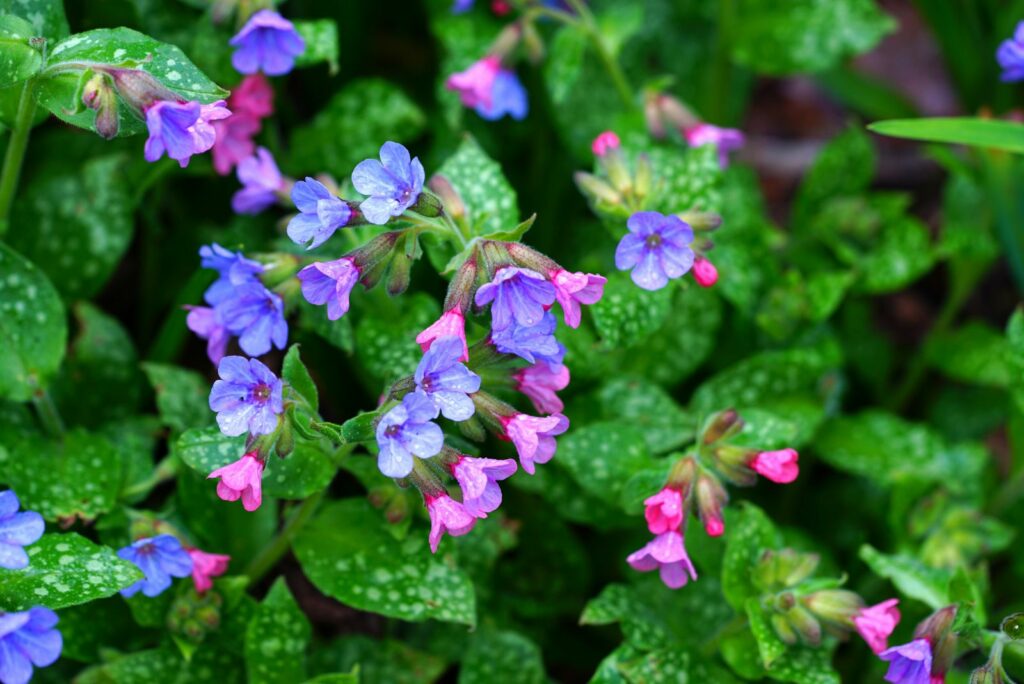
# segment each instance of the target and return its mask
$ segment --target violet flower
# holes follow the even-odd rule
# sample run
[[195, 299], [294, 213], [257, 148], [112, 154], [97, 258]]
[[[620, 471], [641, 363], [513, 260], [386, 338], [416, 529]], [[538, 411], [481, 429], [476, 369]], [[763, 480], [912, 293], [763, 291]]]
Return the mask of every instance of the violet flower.
[[20, 502], [13, 490], [0, 491], [0, 568], [11, 570], [19, 570], [29, 566], [29, 558], [23, 547], [30, 545], [39, 540], [45, 529], [44, 520], [38, 512], [30, 511], [19, 512]]
[[928, 640], [922, 638], [890, 648], [880, 653], [878, 658], [891, 662], [884, 680], [893, 684], [930, 684], [932, 680], [931, 676], [932, 660], [932, 649]]
[[627, 557], [627, 562], [636, 570], [643, 572], [658, 570], [662, 580], [669, 588], [677, 589], [685, 585], [688, 581], [697, 579], [697, 574], [693, 565], [686, 552], [682, 534], [677, 531], [669, 531], [658, 535], [642, 548]]
[[678, 531], [682, 524], [684, 510], [681, 492], [677, 489], [666, 486], [656, 494], [644, 500], [645, 510], [645, 518], [647, 522], [649, 531], [653, 534], [658, 535], [671, 531]]
[[574, 273], [559, 269], [549, 274], [555, 290], [556, 298], [563, 310], [564, 320], [569, 327], [576, 328], [581, 324], [581, 304], [592, 305], [601, 299], [607, 279], [600, 275], [578, 272]]
[[531, 363], [544, 362], [554, 365], [561, 365], [567, 349], [555, 338], [554, 333], [558, 321], [551, 312], [545, 312], [537, 325], [526, 327], [515, 323], [503, 329], [493, 332], [491, 339], [496, 349], [503, 353], [516, 355]]
[[1002, 69], [1001, 80], [1005, 82], [1012, 82], [1024, 80], [1024, 20], [1017, 24], [1013, 37], [1002, 42], [999, 47], [996, 55], [998, 63]]
[[312, 177], [308, 177], [303, 181], [297, 181], [291, 191], [291, 199], [300, 212], [290, 220], [287, 229], [288, 236], [297, 244], [302, 245], [308, 243], [307, 249], [312, 249], [322, 244], [332, 236], [337, 229], [346, 225], [351, 218], [352, 211], [347, 203], [329, 192], [327, 187]]
[[59, 618], [53, 610], [45, 607], [37, 606], [26, 611], [0, 613], [0, 681], [4, 684], [27, 684], [32, 678], [34, 667], [40, 668], [50, 666], [59, 658], [63, 645], [62, 636], [56, 628]]
[[200, 247], [201, 267], [217, 271], [219, 278], [204, 292], [204, 299], [210, 304], [214, 306], [232, 297], [237, 286], [244, 284], [260, 282], [257, 276], [264, 271], [265, 267], [260, 263], [247, 258], [240, 252], [233, 252], [215, 243]]
[[461, 342], [462, 350], [461, 361], [468, 361], [469, 357], [465, 333], [465, 318], [460, 309], [454, 308], [444, 312], [438, 320], [420, 333], [415, 339], [424, 352], [428, 351], [435, 340], [445, 337], [452, 336], [457, 337]]
[[442, 415], [453, 421], [467, 421], [475, 412], [474, 403], [468, 395], [479, 390], [481, 383], [480, 377], [460, 362], [462, 355], [462, 341], [457, 337], [451, 336], [435, 340], [418, 365], [414, 375], [416, 387], [433, 402]]
[[212, 588], [212, 578], [223, 575], [227, 570], [230, 560], [230, 555], [208, 553], [196, 548], [190, 548], [188, 553], [193, 562], [192, 577], [195, 589], [199, 593], [203, 593]]
[[542, 464], [550, 461], [556, 450], [555, 436], [565, 433], [569, 426], [569, 420], [563, 415], [559, 414], [543, 417], [536, 417], [518, 413], [511, 416], [500, 418], [507, 440], [512, 441], [517, 450], [520, 462], [524, 470], [531, 475], [535, 473], [535, 464]]
[[303, 295], [308, 302], [315, 305], [327, 304], [328, 320], [337, 320], [349, 310], [351, 289], [358, 283], [361, 273], [351, 257], [343, 257], [337, 260], [325, 262], [316, 262], [305, 267], [298, 272], [298, 277]]
[[482, 307], [491, 303], [492, 330], [499, 331], [509, 327], [514, 322], [523, 327], [535, 326], [541, 322], [547, 308], [554, 303], [556, 296], [555, 287], [540, 274], [533, 270], [511, 266], [503, 266], [496, 271], [492, 281], [481, 286], [476, 292], [475, 303]]
[[517, 466], [513, 459], [505, 459], [501, 460], [463, 456], [449, 467], [461, 489], [463, 497], [462, 505], [469, 514], [478, 518], [484, 518], [500, 506], [502, 499], [502, 493], [498, 481], [506, 479], [516, 472]]
[[268, 352], [272, 346], [282, 350], [287, 344], [288, 326], [284, 316], [284, 307], [281, 297], [257, 282], [238, 286], [231, 298], [220, 303], [217, 307], [225, 326], [232, 334], [239, 337], [239, 345], [248, 356], [259, 356]]
[[453, 500], [445, 493], [438, 496], [425, 495], [427, 507], [431, 522], [431, 529], [429, 535], [429, 542], [432, 553], [436, 553], [441, 539], [445, 532], [452, 536], [461, 536], [467, 534], [476, 523], [477, 519], [466, 510], [463, 505]]
[[191, 156], [205, 152], [212, 148], [216, 139], [216, 132], [211, 122], [231, 116], [231, 112], [225, 106], [225, 101], [219, 101], [209, 105], [201, 105], [198, 101], [178, 102], [167, 100], [158, 100], [145, 110], [145, 117], [149, 135], [144, 148], [144, 156], [147, 162], [155, 162], [165, 154], [178, 162], [182, 168], [187, 166]]
[[171, 586], [172, 577], [187, 577], [192, 573], [193, 560], [175, 536], [164, 534], [149, 538], [140, 539], [118, 551], [117, 556], [133, 563], [141, 569], [145, 577], [119, 592], [126, 597], [130, 597], [141, 591], [146, 597], [156, 597]]
[[214, 382], [209, 398], [209, 407], [218, 414], [216, 418], [222, 432], [229, 436], [238, 436], [247, 432], [255, 436], [271, 434], [277, 429], [279, 420], [278, 416], [283, 413], [282, 383], [270, 369], [257, 359], [249, 359], [239, 356], [228, 356], [221, 360], [218, 367], [220, 379]]
[[369, 197], [360, 204], [360, 210], [368, 222], [378, 225], [383, 225], [392, 217], [398, 216], [416, 203], [422, 191], [426, 173], [418, 158], [410, 158], [409, 151], [401, 144], [389, 141], [384, 143], [380, 149], [380, 160], [368, 159], [361, 162], [354, 169], [352, 175], [352, 184], [358, 192]]
[[861, 608], [852, 618], [855, 628], [874, 653], [879, 654], [887, 649], [887, 641], [898, 624], [901, 616], [897, 607], [899, 600], [894, 598], [872, 606]]
[[217, 365], [224, 356], [231, 334], [223, 324], [216, 309], [208, 307], [186, 307], [189, 312], [186, 319], [186, 324], [189, 329], [202, 339], [207, 340], [207, 353], [210, 360]]
[[792, 483], [799, 475], [798, 452], [790, 447], [783, 450], [760, 452], [750, 461], [749, 466], [760, 475], [774, 482], [785, 484]]
[[296, 58], [304, 52], [306, 46], [304, 40], [296, 31], [292, 23], [273, 10], [263, 9], [253, 14], [244, 26], [228, 43], [236, 49], [232, 56], [232, 64], [237, 71], [244, 74], [250, 74], [260, 71], [271, 76], [285, 75], [293, 69]]
[[232, 209], [238, 214], [258, 214], [276, 202], [278, 193], [284, 185], [284, 180], [271, 153], [265, 148], [261, 147], [256, 150], [256, 154], [240, 161], [236, 171], [238, 180], [243, 184], [243, 188], [235, 192], [232, 198]]
[[379, 450], [378, 459], [378, 467], [385, 476], [399, 478], [408, 476], [413, 468], [413, 457], [430, 458], [440, 452], [444, 442], [444, 437], [440, 427], [432, 421], [438, 416], [438, 410], [433, 400], [421, 392], [417, 391], [405, 395], [401, 403], [388, 411], [380, 420], [376, 429], [376, 437]]
[[742, 147], [746, 141], [743, 133], [736, 129], [722, 128], [706, 123], [700, 123], [694, 126], [684, 129], [684, 135], [690, 147], [699, 147], [709, 144], [714, 144], [718, 150], [720, 167], [724, 168], [728, 166], [728, 153]]
[[568, 385], [570, 380], [570, 373], [566, 366], [559, 364], [552, 364], [545, 361], [540, 361], [532, 365], [514, 372], [512, 376], [517, 390], [527, 396], [538, 412], [551, 414], [563, 412], [564, 404], [555, 392], [565, 389]]
[[634, 283], [645, 290], [658, 290], [665, 286], [669, 279], [683, 276], [693, 265], [694, 253], [689, 246], [693, 239], [693, 229], [675, 215], [666, 216], [655, 211], [641, 211], [633, 214], [627, 221], [629, 231], [618, 244], [615, 255], [616, 267], [621, 270], [632, 269], [631, 276]]

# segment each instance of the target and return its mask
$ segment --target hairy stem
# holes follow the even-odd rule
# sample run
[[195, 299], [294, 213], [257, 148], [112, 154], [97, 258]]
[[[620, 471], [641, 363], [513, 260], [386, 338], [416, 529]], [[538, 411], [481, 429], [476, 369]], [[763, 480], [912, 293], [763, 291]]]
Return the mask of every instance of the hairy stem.
[[29, 79], [24, 84], [20, 98], [15, 120], [0, 173], [0, 238], [6, 233], [9, 226], [9, 215], [28, 143], [36, 108], [34, 94], [36, 83], [35, 79]]
[[58, 438], [64, 434], [64, 424], [55, 403], [47, 390], [43, 389], [35, 393], [32, 398], [32, 402], [35, 408], [40, 421], [46, 431], [51, 435]]

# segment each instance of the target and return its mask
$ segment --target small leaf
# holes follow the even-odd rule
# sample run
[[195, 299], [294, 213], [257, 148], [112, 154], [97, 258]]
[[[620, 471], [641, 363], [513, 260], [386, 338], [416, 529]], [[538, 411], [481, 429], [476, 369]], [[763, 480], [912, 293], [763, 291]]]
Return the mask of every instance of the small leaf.
[[722, 589], [727, 601], [737, 610], [745, 610], [747, 600], [759, 596], [759, 591], [753, 583], [751, 573], [762, 552], [767, 549], [775, 549], [781, 546], [781, 538], [775, 526], [762, 510], [751, 504], [744, 504], [735, 512], [731, 507], [726, 510], [727, 541], [722, 572]]
[[4, 88], [20, 82], [33, 76], [38, 72], [42, 64], [42, 55], [39, 50], [29, 43], [35, 34], [34, 26], [17, 16], [5, 13], [0, 15], [0, 88]]
[[1024, 153], [1024, 125], [1016, 122], [965, 117], [947, 118], [899, 119], [872, 123], [868, 127], [871, 131], [883, 135], [925, 141], [966, 145]]
[[308, 370], [301, 360], [298, 345], [292, 345], [285, 356], [282, 366], [282, 377], [310, 406], [314, 412], [318, 410], [319, 405], [317, 388]]
[[248, 681], [259, 684], [291, 684], [304, 680], [306, 675], [305, 654], [311, 635], [311, 627], [308, 620], [292, 596], [284, 579], [280, 576], [274, 583], [248, 623], [245, 636], [245, 656]]
[[533, 225], [537, 217], [536, 212], [527, 219], [519, 224], [511, 230], [499, 231], [482, 236], [482, 239], [511, 242], [518, 242]]
[[612, 348], [629, 346], [661, 328], [669, 314], [672, 298], [672, 287], [651, 292], [637, 287], [624, 273], [614, 273], [608, 278], [602, 299], [591, 307], [595, 325], [605, 347]]
[[339, 42], [337, 23], [330, 19], [293, 21], [296, 32], [305, 40], [305, 50], [296, 58], [295, 67], [303, 67], [325, 62], [329, 65], [329, 73], [334, 76], [338, 71]]
[[859, 556], [875, 574], [891, 580], [900, 593], [923, 602], [934, 610], [949, 604], [948, 588], [951, 577], [951, 572], [926, 566], [915, 558], [905, 555], [886, 555], [866, 544], [860, 547]]

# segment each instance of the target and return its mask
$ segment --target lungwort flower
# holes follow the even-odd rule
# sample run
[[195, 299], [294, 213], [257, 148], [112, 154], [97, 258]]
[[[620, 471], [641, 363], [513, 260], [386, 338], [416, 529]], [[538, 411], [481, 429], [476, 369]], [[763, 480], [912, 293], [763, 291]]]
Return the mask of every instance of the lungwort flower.
[[464, 106], [474, 109], [481, 117], [493, 121], [507, 115], [517, 120], [523, 119], [528, 113], [528, 101], [525, 89], [514, 72], [502, 66], [500, 58], [492, 54], [477, 61], [464, 71], [452, 74], [446, 81], [446, 87], [458, 93]]
[[229, 298], [217, 305], [218, 311], [225, 327], [234, 335], [239, 337], [239, 345], [248, 356], [259, 356], [269, 352], [272, 346], [282, 350], [286, 346], [288, 334], [288, 325], [284, 315], [284, 307], [282, 298], [258, 282], [239, 285]]
[[799, 475], [798, 452], [791, 448], [781, 450], [761, 452], [754, 457], [749, 464], [752, 469], [762, 476], [776, 483], [788, 484], [794, 481]]
[[217, 421], [224, 435], [233, 436], [249, 433], [255, 436], [273, 433], [277, 428], [280, 415], [283, 411], [282, 383], [270, 369], [257, 359], [248, 359], [238, 356], [230, 356], [222, 359], [218, 367], [220, 379], [214, 382], [209, 399], [209, 407], [217, 413]]
[[518, 413], [501, 419], [506, 438], [513, 442], [517, 450], [521, 465], [528, 474], [535, 474], [535, 464], [542, 464], [550, 461], [556, 450], [555, 436], [565, 433], [569, 426], [569, 420], [563, 415], [559, 414], [543, 417], [536, 417]]
[[428, 351], [435, 341], [444, 337], [454, 336], [460, 340], [462, 349], [461, 361], [468, 361], [469, 357], [465, 333], [465, 319], [463, 314], [457, 307], [444, 312], [438, 320], [425, 329], [416, 337], [416, 341], [424, 352]]
[[202, 105], [198, 101], [178, 102], [167, 100], [158, 100], [148, 107], [145, 112], [146, 123], [149, 133], [144, 149], [145, 160], [155, 162], [165, 154], [178, 162], [182, 168], [187, 166], [191, 156], [205, 152], [212, 148], [216, 139], [216, 132], [211, 122], [229, 117], [231, 113], [225, 106], [224, 100], [208, 105]]
[[873, 651], [877, 654], [887, 650], [887, 640], [898, 624], [901, 616], [897, 607], [899, 599], [889, 599], [876, 605], [862, 608], [853, 616], [852, 620], [857, 631]]
[[462, 341], [457, 337], [446, 337], [434, 341], [419, 363], [414, 376], [417, 388], [433, 402], [442, 415], [453, 421], [463, 421], [469, 419], [475, 411], [473, 402], [468, 395], [479, 390], [481, 383], [480, 377], [460, 362], [462, 355]]
[[669, 588], [676, 589], [682, 587], [690, 580], [697, 580], [697, 574], [686, 552], [682, 534], [677, 531], [668, 531], [658, 535], [642, 548], [627, 557], [627, 562], [636, 570], [643, 572], [658, 570], [662, 580]]
[[296, 182], [291, 191], [291, 199], [300, 213], [291, 219], [287, 228], [287, 234], [296, 244], [307, 245], [307, 249], [312, 249], [322, 244], [332, 236], [337, 229], [345, 226], [349, 222], [352, 212], [348, 204], [331, 193], [325, 186], [314, 178], [308, 177], [303, 181]]
[[217, 485], [216, 492], [220, 499], [231, 502], [241, 498], [244, 510], [251, 512], [256, 510], [260, 507], [262, 500], [262, 476], [265, 464], [256, 451], [252, 451], [243, 455], [240, 459], [215, 470], [208, 475], [208, 479], [220, 479]]
[[1024, 80], [1024, 20], [1016, 26], [1013, 37], [1002, 42], [999, 47], [996, 55], [998, 63], [1002, 69], [1001, 80], [1005, 82], [1011, 82]]
[[562, 412], [564, 405], [561, 399], [557, 396], [556, 392], [564, 389], [568, 386], [570, 379], [570, 373], [566, 366], [559, 364], [552, 364], [545, 361], [540, 361], [534, 364], [513, 373], [516, 389], [528, 397], [538, 412], [552, 414]]
[[307, 301], [315, 305], [327, 304], [328, 320], [337, 320], [349, 310], [351, 289], [359, 282], [360, 271], [352, 258], [344, 257], [337, 260], [326, 262], [316, 262], [305, 267], [298, 273], [302, 293]]
[[428, 458], [435, 456], [443, 446], [444, 438], [440, 427], [432, 421], [438, 416], [438, 409], [433, 400], [422, 392], [417, 391], [405, 395], [401, 403], [388, 411], [379, 422], [376, 429], [376, 437], [379, 450], [378, 465], [381, 472], [388, 477], [399, 478], [408, 476], [414, 466], [413, 457]]
[[888, 671], [884, 679], [893, 684], [931, 684], [932, 654], [931, 644], [927, 640], [922, 638], [887, 649], [879, 654], [880, 659], [890, 662]]
[[196, 592], [203, 593], [212, 588], [212, 578], [222, 575], [226, 572], [230, 561], [230, 555], [208, 553], [196, 548], [188, 549], [188, 553], [193, 562], [192, 577]]
[[151, 538], [141, 539], [117, 552], [118, 556], [135, 564], [141, 569], [145, 577], [120, 592], [124, 597], [131, 597], [141, 590], [144, 595], [150, 597], [157, 596], [170, 587], [173, 577], [187, 577], [192, 573], [193, 560], [177, 538], [167, 533]]
[[511, 266], [504, 266], [497, 270], [491, 282], [483, 285], [476, 292], [475, 301], [478, 306], [491, 305], [492, 330], [499, 331], [506, 329], [514, 322], [523, 327], [533, 327], [541, 322], [547, 308], [554, 303], [556, 296], [555, 287], [540, 274], [533, 270]]
[[305, 51], [305, 41], [296, 31], [292, 23], [273, 10], [265, 9], [254, 13], [244, 26], [228, 43], [236, 49], [232, 56], [232, 64], [237, 71], [244, 74], [250, 74], [260, 71], [271, 76], [283, 75], [291, 71], [297, 57]]
[[621, 270], [631, 269], [631, 279], [640, 287], [647, 290], [658, 290], [665, 286], [669, 279], [681, 277], [692, 267], [695, 255], [689, 245], [693, 240], [693, 230], [689, 225], [676, 216], [668, 216], [652, 211], [641, 211], [633, 214], [627, 221], [629, 231], [618, 244], [615, 255], [616, 267]]
[[706, 123], [700, 123], [694, 126], [684, 129], [685, 138], [691, 147], [699, 147], [709, 144], [714, 144], [718, 150], [720, 166], [724, 168], [728, 166], [728, 152], [741, 148], [746, 140], [741, 130], [722, 128]]
[[352, 174], [352, 184], [358, 192], [369, 197], [360, 204], [360, 210], [368, 222], [382, 226], [392, 217], [399, 216], [417, 201], [422, 191], [426, 173], [418, 158], [410, 158], [409, 151], [400, 144], [388, 141], [380, 149], [380, 161], [373, 159], [364, 160], [355, 167]]
[[645, 510], [645, 518], [647, 522], [649, 531], [653, 534], [658, 535], [671, 531], [679, 531], [683, 520], [684, 511], [682, 494], [678, 489], [666, 486], [656, 494], [644, 500]]
[[59, 658], [63, 645], [61, 633], [56, 629], [58, 617], [54, 611], [44, 607], [32, 607], [28, 611], [0, 613], [0, 681], [4, 684], [26, 684], [32, 679], [34, 667], [40, 668], [50, 666]]
[[28, 567], [29, 559], [23, 547], [35, 543], [43, 534], [45, 526], [43, 518], [39, 513], [32, 511], [19, 512], [20, 504], [18, 497], [12, 490], [0, 492], [0, 568], [11, 570], [18, 570]]
[[232, 196], [232, 207], [235, 212], [241, 214], [257, 214], [273, 204], [284, 186], [284, 180], [271, 153], [266, 149], [261, 147], [256, 150], [256, 154], [241, 161], [237, 169], [237, 178], [244, 186]]
[[461, 536], [467, 534], [476, 523], [477, 519], [466, 510], [464, 506], [443, 493], [437, 496], [425, 495], [426, 503], [431, 522], [431, 529], [429, 535], [430, 550], [435, 554], [443, 535], [446, 531], [450, 536]]
[[607, 279], [603, 276], [578, 272], [574, 273], [559, 269], [549, 274], [555, 289], [556, 299], [562, 308], [565, 324], [572, 328], [577, 328], [581, 321], [581, 304], [590, 305], [594, 304], [601, 299]]
[[506, 479], [516, 472], [517, 466], [514, 460], [508, 459], [501, 460], [471, 457], [462, 455], [450, 468], [461, 489], [463, 497], [462, 505], [467, 512], [474, 517], [483, 518], [500, 506], [502, 499], [502, 493], [498, 481]]
[[495, 331], [492, 335], [492, 341], [496, 349], [503, 353], [516, 355], [531, 363], [544, 362], [556, 366], [561, 364], [567, 349], [553, 336], [558, 322], [552, 312], [545, 312], [540, 322], [532, 326], [521, 326], [515, 322], [503, 329]]

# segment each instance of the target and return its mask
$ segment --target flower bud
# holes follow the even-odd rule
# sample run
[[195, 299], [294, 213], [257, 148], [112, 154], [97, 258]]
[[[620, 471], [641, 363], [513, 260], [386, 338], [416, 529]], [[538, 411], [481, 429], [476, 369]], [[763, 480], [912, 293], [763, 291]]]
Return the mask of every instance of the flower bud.
[[476, 256], [471, 254], [457, 270], [449, 285], [444, 302], [444, 311], [456, 310], [464, 316], [472, 305], [478, 270]]
[[430, 192], [421, 192], [416, 202], [410, 209], [414, 212], [425, 217], [436, 217], [442, 215], [443, 209], [442, 200]]
[[687, 129], [699, 124], [700, 120], [693, 113], [682, 101], [672, 96], [663, 94], [658, 97], [657, 106], [661, 116], [670, 126], [678, 130]]
[[541, 274], [544, 274], [563, 269], [558, 263], [540, 252], [522, 243], [514, 242], [505, 242], [504, 245], [510, 257], [516, 265], [533, 270]]
[[863, 600], [855, 593], [851, 591], [838, 589], [827, 589], [815, 592], [804, 598], [805, 605], [812, 614], [823, 621], [844, 627], [852, 626], [852, 618], [864, 605]]
[[367, 289], [373, 287], [383, 275], [397, 240], [401, 233], [397, 231], [392, 231], [380, 235], [374, 238], [361, 247], [348, 254], [361, 275], [360, 280]]
[[716, 268], [711, 261], [703, 257], [697, 257], [694, 262], [692, 271], [696, 282], [702, 287], [711, 287], [718, 281], [718, 273]]
[[415, 259], [405, 251], [398, 251], [392, 258], [387, 284], [387, 291], [389, 295], [396, 296], [404, 292], [410, 283], [411, 277], [411, 267]]
[[512, 54], [518, 45], [522, 37], [523, 33], [520, 25], [517, 21], [509, 24], [501, 31], [488, 51], [488, 55], [492, 55], [498, 57], [501, 61], [505, 61], [508, 56]]
[[956, 653], [957, 637], [952, 628], [956, 615], [957, 605], [950, 605], [938, 610], [919, 624], [914, 633], [915, 638], [924, 638], [931, 644], [933, 654], [932, 669], [933, 676], [942, 675], [948, 670]]
[[466, 420], [458, 423], [459, 431], [468, 439], [478, 442], [483, 442], [486, 438], [486, 432], [484, 427], [480, 420], [475, 415]]
[[679, 218], [688, 224], [697, 232], [708, 232], [716, 230], [722, 225], [722, 217], [718, 213], [706, 212], [691, 210], [678, 214]]
[[619, 193], [628, 194], [632, 191], [633, 185], [633, 181], [625, 163], [625, 159], [618, 148], [609, 148], [605, 154], [599, 158], [599, 162], [607, 174], [611, 184]]
[[530, 62], [534, 64], [540, 63], [544, 57], [545, 50], [543, 41], [534, 23], [527, 22], [522, 25], [523, 31], [522, 38], [525, 51]]
[[797, 633], [786, 618], [777, 613], [771, 614], [771, 624], [777, 636], [786, 644], [792, 646], [797, 644], [799, 637]]
[[638, 155], [635, 166], [633, 195], [639, 200], [643, 200], [651, 193], [653, 182], [653, 169], [648, 155], [646, 153]]
[[728, 500], [728, 494], [717, 478], [708, 471], [702, 471], [697, 479], [696, 492], [698, 515], [708, 535], [713, 537], [722, 535], [724, 531], [723, 508]]
[[623, 200], [622, 196], [610, 185], [602, 179], [590, 173], [579, 171], [574, 174], [574, 180], [581, 193], [585, 195], [592, 203], [602, 202], [615, 205], [622, 204]]
[[712, 449], [711, 454], [714, 465], [724, 477], [732, 483], [741, 486], [749, 486], [755, 484], [757, 480], [756, 474], [747, 465], [752, 458], [758, 454], [756, 450], [728, 444], [719, 444]]
[[95, 73], [85, 85], [82, 92], [82, 105], [96, 112], [95, 125], [97, 133], [102, 137], [109, 140], [117, 136], [119, 129], [119, 108], [117, 95], [109, 76], [101, 73]]
[[156, 79], [148, 73], [140, 69], [109, 68], [105, 71], [113, 80], [116, 88], [122, 99], [142, 117], [147, 109], [155, 103], [162, 100], [181, 101], [182, 97], [164, 86]]
[[466, 213], [466, 208], [459, 193], [450, 182], [447, 177], [441, 174], [434, 174], [428, 182], [428, 187], [435, 193], [442, 203], [444, 211], [447, 215], [457, 220], [463, 218]]
[[659, 106], [658, 101], [661, 96], [658, 92], [650, 92], [645, 96], [644, 107], [644, 115], [646, 126], [652, 137], [658, 140], [664, 139], [667, 133], [662, 115]]
[[278, 439], [275, 444], [275, 452], [279, 457], [284, 458], [290, 455], [294, 449], [295, 445], [294, 429], [290, 420], [285, 420], [280, 423]]
[[691, 456], [686, 456], [675, 463], [671, 469], [667, 481], [667, 486], [680, 491], [684, 502], [688, 499], [693, 488], [697, 473], [697, 465], [695, 459]]
[[813, 646], [817, 646], [821, 643], [822, 633], [822, 629], [818, 620], [802, 605], [798, 603], [792, 608], [784, 614], [786, 620], [804, 643]]
[[1012, 684], [1001, 663], [997, 663], [990, 661], [989, 662], [973, 671], [968, 684]]
[[703, 444], [711, 444], [732, 436], [738, 433], [744, 427], [744, 422], [735, 409], [731, 408], [713, 415], [706, 425], [702, 440]]

